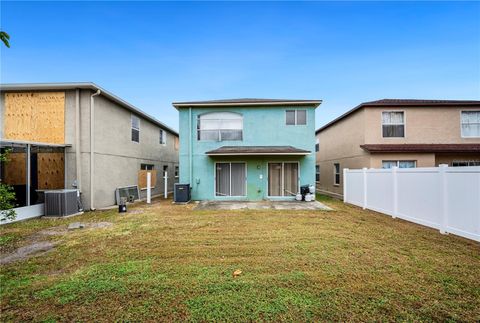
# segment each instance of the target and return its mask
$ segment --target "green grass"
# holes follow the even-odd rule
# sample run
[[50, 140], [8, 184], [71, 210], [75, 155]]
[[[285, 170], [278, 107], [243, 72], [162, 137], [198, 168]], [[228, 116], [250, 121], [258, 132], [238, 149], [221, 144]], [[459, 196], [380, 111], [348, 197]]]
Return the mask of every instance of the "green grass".
[[[321, 201], [334, 208], [335, 212], [313, 211], [193, 211], [193, 205], [173, 206], [168, 200], [148, 206], [140, 205], [129, 210], [143, 211], [138, 214], [119, 215], [116, 211], [96, 212], [64, 220], [34, 220], [0, 227], [0, 245], [5, 253], [28, 243], [36, 232], [52, 226], [66, 225], [74, 221], [111, 221], [113, 226], [102, 229], [85, 229], [71, 232], [63, 236], [45, 237], [61, 242], [56, 249], [45, 255], [2, 266], [0, 279], [1, 321], [177, 321], [181, 320], [198, 321], [365, 321], [479, 321], [480, 315], [480, 247], [478, 243], [450, 235], [440, 235], [437, 231], [369, 211], [364, 211], [327, 197], [320, 197]], [[240, 268], [243, 273], [234, 279], [232, 272]]]

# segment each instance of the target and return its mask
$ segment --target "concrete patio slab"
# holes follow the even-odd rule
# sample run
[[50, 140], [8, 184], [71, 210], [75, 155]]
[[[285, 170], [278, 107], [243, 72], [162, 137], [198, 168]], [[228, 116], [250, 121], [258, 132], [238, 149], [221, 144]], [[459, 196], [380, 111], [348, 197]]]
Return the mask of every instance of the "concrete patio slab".
[[334, 210], [320, 202], [316, 201], [309, 202], [291, 201], [200, 201], [194, 210], [230, 210], [253, 209], [266, 210], [270, 209], [279, 210], [322, 210], [329, 211]]

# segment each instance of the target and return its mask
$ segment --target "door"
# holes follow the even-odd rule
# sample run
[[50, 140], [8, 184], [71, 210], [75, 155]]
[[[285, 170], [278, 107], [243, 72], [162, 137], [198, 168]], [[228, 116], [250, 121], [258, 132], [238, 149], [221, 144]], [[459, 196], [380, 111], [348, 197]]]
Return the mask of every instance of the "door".
[[298, 172], [299, 166], [298, 162], [283, 162], [279, 163], [268, 163], [268, 196], [294, 196], [299, 192], [298, 182], [299, 176]]
[[215, 196], [239, 196], [246, 196], [246, 163], [216, 163], [215, 168], [216, 171], [215, 176]]

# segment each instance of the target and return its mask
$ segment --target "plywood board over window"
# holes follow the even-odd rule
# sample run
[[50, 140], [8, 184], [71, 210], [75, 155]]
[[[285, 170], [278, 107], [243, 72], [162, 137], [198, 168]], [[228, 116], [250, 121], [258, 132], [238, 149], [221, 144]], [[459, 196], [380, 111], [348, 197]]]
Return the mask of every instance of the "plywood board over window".
[[153, 189], [156, 185], [156, 182], [157, 174], [156, 170], [139, 170], [138, 173], [138, 187], [141, 189], [146, 189], [147, 187], [147, 172], [151, 172], [151, 186]]
[[38, 173], [37, 171], [38, 179], [38, 189], [42, 190], [49, 189], [60, 189], [64, 188], [64, 153], [38, 153], [37, 155]]
[[4, 135], [5, 139], [60, 144], [65, 144], [65, 129], [64, 125], [65, 121], [65, 92], [20, 92], [18, 93], [5, 93], [4, 124]]
[[4, 173], [5, 177], [4, 179], [4, 183], [10, 185], [26, 185], [26, 153], [9, 153], [8, 156], [8, 162], [2, 164], [4, 167]]

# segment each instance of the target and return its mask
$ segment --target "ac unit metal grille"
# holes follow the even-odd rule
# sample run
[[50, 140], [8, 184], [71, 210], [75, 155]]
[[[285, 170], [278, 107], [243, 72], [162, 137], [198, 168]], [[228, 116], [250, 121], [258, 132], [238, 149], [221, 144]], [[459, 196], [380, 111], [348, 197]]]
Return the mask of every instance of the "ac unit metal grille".
[[45, 216], [65, 216], [73, 214], [78, 213], [78, 205], [77, 201], [78, 191], [70, 189], [66, 189], [62, 190], [57, 190], [45, 191]]

